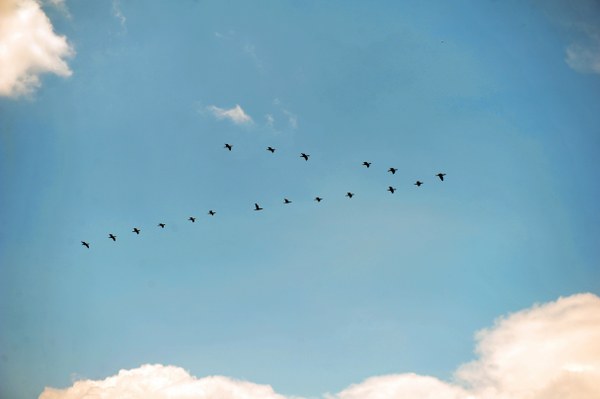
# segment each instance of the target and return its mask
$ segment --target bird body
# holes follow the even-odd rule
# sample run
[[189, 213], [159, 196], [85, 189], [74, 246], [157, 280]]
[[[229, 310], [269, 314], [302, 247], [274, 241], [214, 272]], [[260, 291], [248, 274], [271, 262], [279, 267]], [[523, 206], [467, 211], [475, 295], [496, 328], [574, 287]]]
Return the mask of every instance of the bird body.
[[351, 198], [355, 195], [355, 194], [351, 192], [347, 192], [346, 197]]
[[371, 166], [372, 162], [368, 162], [366, 161], [362, 163], [362, 165], [367, 167], [368, 168]]
[[208, 213], [210, 216], [214, 216], [216, 213], [215, 211], [211, 210], [209, 210]]
[[164, 223], [160, 223], [156, 226], [158, 226], [164, 229], [166, 225]]
[[108, 237], [114, 241], [115, 243], [116, 241], [117, 236], [116, 236], [111, 233]]
[[301, 153], [300, 157], [304, 158], [306, 162], [307, 160], [308, 162], [308, 159], [310, 155], [303, 153]]
[[440, 177], [438, 178], [442, 181], [444, 181], [444, 176], [447, 174], [443, 173], [439, 173], [435, 176]]
[[387, 191], [388, 191], [393, 194], [394, 194], [394, 193], [396, 190], [397, 189], [391, 186], [389, 186]]
[[224, 148], [228, 149], [230, 152], [232, 149], [233, 145], [226, 143], [225, 142]]
[[395, 174], [398, 169], [391, 167], [390, 167], [388, 171], [389, 172], [393, 174]]
[[195, 222], [196, 218], [191, 216], [187, 219], [193, 223]]
[[89, 243], [85, 242], [86, 241], [81, 241], [81, 244], [87, 248], [89, 249], [90, 247]]
[[289, 204], [293, 201], [288, 200], [290, 199], [284, 198], [284, 204]]
[[268, 146], [266, 150], [272, 152], [270, 153], [274, 153], [276, 149], [272, 147]]
[[261, 208], [257, 203], [253, 204], [255, 205], [255, 209], [253, 210], [258, 211], [263, 210], [262, 206]]
[[423, 184], [422, 182], [417, 180], [414, 184], [415, 185], [419, 187]]
[[140, 230], [141, 229], [135, 228], [131, 231], [137, 234], [138, 236], [140, 232]]
[[315, 201], [320, 202], [324, 199], [322, 198], [317, 196], [316, 198], [315, 196]]

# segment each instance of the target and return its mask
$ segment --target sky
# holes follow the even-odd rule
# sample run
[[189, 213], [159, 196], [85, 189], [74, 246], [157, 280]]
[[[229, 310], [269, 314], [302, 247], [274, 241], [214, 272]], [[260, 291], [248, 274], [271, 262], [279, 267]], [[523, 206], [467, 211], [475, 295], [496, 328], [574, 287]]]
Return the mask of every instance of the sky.
[[[91, 389], [113, 399], [111, 385], [133, 390], [145, 398], [188, 398], [383, 398], [388, 392], [421, 399], [442, 391], [451, 399], [481, 398], [546, 399], [562, 380], [561, 398], [597, 398], [600, 367], [600, 223], [598, 182], [600, 141], [600, 7], [596, 1], [278, 1], [0, 0], [0, 398], [68, 399]], [[518, 378], [535, 369], [537, 378]], [[171, 388], [154, 389], [159, 380]]]

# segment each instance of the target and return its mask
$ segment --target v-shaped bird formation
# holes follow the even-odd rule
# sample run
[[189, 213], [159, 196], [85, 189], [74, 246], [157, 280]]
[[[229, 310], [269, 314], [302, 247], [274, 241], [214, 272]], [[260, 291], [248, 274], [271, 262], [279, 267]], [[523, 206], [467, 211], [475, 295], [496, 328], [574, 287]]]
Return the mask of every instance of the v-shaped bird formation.
[[[233, 144], [225, 143], [223, 148], [230, 152], [233, 150]], [[261, 211], [265, 209], [258, 204], [258, 203], [254, 203], [253, 211]], [[374, 162], [368, 161], [364, 161], [361, 165], [370, 169]], [[298, 156], [308, 162], [310, 155], [303, 152]], [[395, 175], [399, 169], [390, 166], [387, 172]], [[387, 191], [393, 195], [398, 189], [392, 186], [388, 186]], [[81, 241], [81, 245], [90, 250], [91, 245], [90, 242], [85, 241]], [[434, 175], [440, 179], [443, 183], [446, 173], [441, 173], [441, 172]], [[108, 238], [115, 242], [117, 241], [117, 236], [112, 233], [109, 233]], [[138, 227], [134, 227], [132, 232], [139, 236], [142, 231]], [[272, 154], [275, 154], [276, 148], [269, 146], [265, 149]], [[355, 193], [348, 191], [344, 196], [351, 199], [355, 196]], [[215, 216], [217, 211], [211, 209], [206, 213], [210, 216]], [[291, 199], [285, 198], [283, 200], [283, 204], [287, 205], [292, 203]], [[189, 216], [187, 220], [193, 223], [198, 219], [194, 216]], [[415, 186], [419, 187], [424, 184], [421, 180], [417, 180], [414, 184]], [[323, 201], [323, 197], [317, 196], [313, 200], [319, 203]], [[163, 230], [166, 226], [165, 223], [161, 222], [156, 225]]]

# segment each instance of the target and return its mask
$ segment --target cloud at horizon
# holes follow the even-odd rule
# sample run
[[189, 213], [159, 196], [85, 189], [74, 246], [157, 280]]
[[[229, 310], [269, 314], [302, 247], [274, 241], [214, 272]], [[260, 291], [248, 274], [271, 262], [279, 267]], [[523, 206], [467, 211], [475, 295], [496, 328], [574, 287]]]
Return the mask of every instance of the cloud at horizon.
[[[493, 327], [479, 331], [476, 335], [476, 352], [479, 358], [457, 368], [454, 382], [447, 382], [434, 377], [408, 373], [372, 377], [351, 386], [336, 394], [322, 394], [324, 399], [380, 399], [401, 397], [406, 399], [592, 399], [600, 397], [600, 297], [592, 294], [576, 294], [520, 311], [498, 319]], [[144, 365], [133, 370], [121, 370], [117, 375], [101, 380], [82, 380], [65, 389], [46, 388], [38, 399], [72, 399], [86, 397], [92, 394], [99, 399], [135, 398], [158, 399], [293, 399], [275, 392], [272, 387], [220, 376], [196, 378], [180, 367], [157, 365]]]
[[[41, 7], [39, 3], [33, 0], [8, 0], [0, 4], [0, 72], [0, 96], [11, 97], [18, 97], [30, 94], [41, 86], [40, 74], [51, 73], [64, 77], [70, 77], [72, 73], [65, 59], [74, 56], [74, 49], [64, 36], [57, 35], [54, 31], [52, 23]], [[58, 7], [65, 6], [63, 2], [56, 1], [51, 3]]]

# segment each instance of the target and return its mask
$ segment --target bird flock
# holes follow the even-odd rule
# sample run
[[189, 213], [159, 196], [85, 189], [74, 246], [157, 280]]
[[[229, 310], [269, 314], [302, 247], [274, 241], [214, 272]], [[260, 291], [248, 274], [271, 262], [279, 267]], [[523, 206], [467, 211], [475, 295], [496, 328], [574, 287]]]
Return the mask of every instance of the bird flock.
[[[302, 152], [299, 157], [308, 162], [310, 155]], [[441, 172], [435, 175], [442, 183], [446, 174]], [[262, 211], [264, 208], [257, 203], [254, 203], [254, 211]], [[229, 151], [233, 151], [233, 144], [225, 143], [224, 148]], [[396, 174], [398, 169], [390, 166], [387, 173]], [[361, 165], [367, 168], [371, 168], [372, 162], [364, 161]], [[81, 241], [81, 245], [90, 250], [90, 243], [86, 241]], [[107, 236], [115, 243], [117, 240], [117, 236], [112, 233]], [[274, 155], [276, 148], [269, 146], [265, 149]], [[394, 194], [397, 189], [392, 186], [388, 186], [387, 191]], [[132, 233], [138, 235], [142, 232], [138, 227], [134, 227]], [[193, 216], [189, 216], [187, 220], [192, 223], [196, 222], [197, 218]], [[350, 199], [354, 197], [356, 193], [347, 192], [345, 196]], [[314, 199], [317, 203], [323, 202], [323, 197], [316, 196]], [[215, 216], [217, 212], [211, 209], [207, 212], [209, 216]], [[283, 203], [287, 205], [293, 202], [287, 198], [283, 198]], [[156, 225], [163, 230], [166, 226], [165, 223], [161, 222]], [[424, 184], [422, 181], [418, 180], [413, 184], [418, 187]]]

